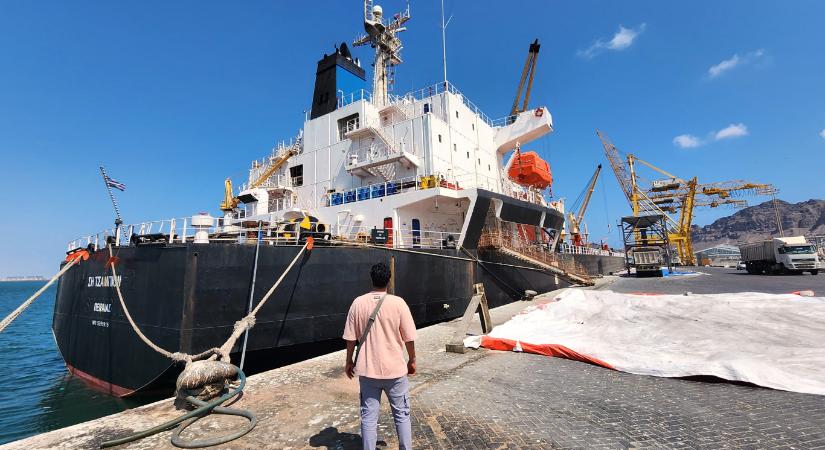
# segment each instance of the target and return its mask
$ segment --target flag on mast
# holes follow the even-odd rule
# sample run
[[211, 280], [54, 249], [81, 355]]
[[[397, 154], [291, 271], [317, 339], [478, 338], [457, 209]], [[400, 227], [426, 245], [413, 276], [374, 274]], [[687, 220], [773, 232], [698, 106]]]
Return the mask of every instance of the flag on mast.
[[121, 191], [125, 191], [126, 187], [126, 185], [118, 181], [111, 178], [107, 175], [104, 175], [107, 186], [113, 188], [117, 189]]

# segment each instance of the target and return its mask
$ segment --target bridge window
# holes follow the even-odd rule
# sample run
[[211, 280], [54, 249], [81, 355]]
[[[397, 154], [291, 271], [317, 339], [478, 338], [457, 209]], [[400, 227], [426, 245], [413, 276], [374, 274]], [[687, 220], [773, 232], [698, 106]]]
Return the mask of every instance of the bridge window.
[[338, 127], [338, 138], [340, 142], [346, 139], [346, 134], [354, 130], [358, 129], [360, 125], [359, 114], [357, 113], [346, 117], [342, 118], [337, 121]]
[[292, 181], [292, 185], [297, 187], [303, 185], [303, 164], [291, 167], [290, 168], [290, 176]]

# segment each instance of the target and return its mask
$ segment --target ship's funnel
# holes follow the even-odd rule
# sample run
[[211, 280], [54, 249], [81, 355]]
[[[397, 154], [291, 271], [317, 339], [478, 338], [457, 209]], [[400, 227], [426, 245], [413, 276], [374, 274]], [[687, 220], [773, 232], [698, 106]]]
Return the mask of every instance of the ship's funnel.
[[340, 97], [346, 97], [354, 93], [358, 93], [365, 88], [365, 71], [353, 59], [350, 51], [346, 44], [342, 43], [331, 55], [326, 55], [318, 62], [314, 90], [314, 94], [310, 118], [314, 119], [329, 113], [337, 109]]

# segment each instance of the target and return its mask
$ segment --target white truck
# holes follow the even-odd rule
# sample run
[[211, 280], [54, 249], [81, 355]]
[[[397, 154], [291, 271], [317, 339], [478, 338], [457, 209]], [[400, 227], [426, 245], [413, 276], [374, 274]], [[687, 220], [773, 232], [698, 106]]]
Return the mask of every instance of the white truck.
[[773, 238], [773, 239], [743, 244], [739, 246], [741, 257], [749, 274], [773, 273], [801, 273], [807, 271], [815, 276], [822, 267], [815, 245], [807, 242], [804, 236], [795, 236], [793, 237]]

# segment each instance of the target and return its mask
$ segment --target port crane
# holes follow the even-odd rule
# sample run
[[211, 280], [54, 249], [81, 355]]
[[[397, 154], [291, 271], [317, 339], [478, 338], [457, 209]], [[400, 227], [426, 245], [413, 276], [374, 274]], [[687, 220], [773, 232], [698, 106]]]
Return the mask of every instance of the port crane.
[[[730, 206], [741, 208], [747, 206], [747, 200], [730, 198], [735, 195], [753, 194], [758, 195], [773, 195], [777, 190], [770, 184], [748, 182], [740, 180], [700, 184], [696, 176], [687, 180], [676, 176], [632, 154], [626, 155], [626, 163], [621, 157], [618, 150], [603, 132], [596, 130], [607, 157], [621, 188], [632, 208], [634, 217], [643, 214], [659, 214], [664, 215], [670, 241], [675, 244], [680, 261], [687, 265], [692, 265], [696, 262], [692, 247], [691, 227], [695, 207], [709, 207]], [[646, 187], [642, 187], [640, 178], [637, 172], [637, 162], [666, 177], [654, 180]], [[675, 219], [669, 215], [677, 213], [679, 217]]]
[[583, 218], [596, 185], [602, 166], [603, 165], [599, 164], [576, 202], [572, 205], [571, 210], [568, 214], [568, 225], [570, 229], [570, 243], [575, 246], [582, 246], [586, 245], [588, 238], [587, 232], [582, 233], [581, 228], [583, 224]]

